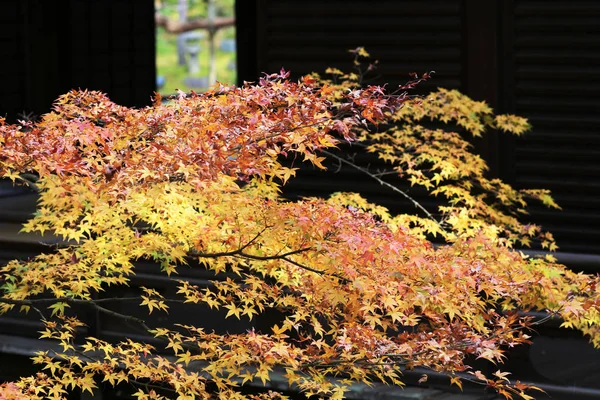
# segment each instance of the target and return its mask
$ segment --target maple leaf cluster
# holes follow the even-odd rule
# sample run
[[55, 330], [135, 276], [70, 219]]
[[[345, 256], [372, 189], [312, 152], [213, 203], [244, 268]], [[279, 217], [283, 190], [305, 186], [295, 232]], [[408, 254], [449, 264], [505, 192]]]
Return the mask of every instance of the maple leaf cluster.
[[[292, 390], [339, 400], [354, 382], [402, 384], [402, 370], [420, 367], [447, 373], [455, 386], [466, 379], [491, 387], [507, 397], [531, 398], [526, 385], [510, 381], [504, 371], [488, 376], [469, 368], [467, 359], [481, 358], [501, 365], [507, 348], [529, 342], [528, 332], [536, 323], [523, 312], [541, 310], [563, 318], [565, 326], [580, 329], [599, 347], [600, 300], [595, 289], [599, 278], [571, 272], [550, 258], [529, 258], [511, 247], [532, 237], [553, 248], [552, 236], [517, 219], [529, 196], [554, 206], [546, 190], [516, 191], [501, 181], [485, 178], [485, 164], [458, 133], [421, 124], [424, 118], [455, 123], [478, 136], [489, 127], [521, 134], [529, 125], [515, 116], [494, 116], [489, 107], [453, 91], [439, 90], [427, 98], [413, 99], [403, 89], [390, 95], [378, 86], [359, 88], [360, 76], [329, 69], [341, 82], [325, 80], [313, 75], [293, 83], [284, 71], [238, 88], [219, 86], [207, 93], [177, 96], [141, 110], [119, 106], [97, 91], [73, 91], [57, 99], [53, 111], [38, 121], [10, 125], [0, 120], [0, 175], [39, 191], [37, 213], [22, 227], [25, 232], [49, 233], [65, 239], [60, 247], [26, 260], [13, 260], [0, 268], [0, 313], [17, 308], [40, 315], [42, 339], [55, 341], [60, 349], [40, 352], [32, 360], [42, 367], [40, 373], [0, 387], [0, 398], [64, 398], [72, 390], [92, 391], [100, 385], [133, 386], [137, 399], [190, 398], [286, 398], [280, 393], [245, 394], [240, 387], [251, 382], [266, 385], [275, 373], [282, 374]], [[281, 188], [296, 172], [286, 160], [305, 160], [322, 169], [329, 150], [344, 142], [360, 143], [392, 165], [392, 172], [449, 200], [435, 215], [394, 215], [354, 193], [338, 193], [327, 199], [307, 198], [292, 202], [281, 197]], [[257, 316], [276, 309], [281, 317], [265, 331], [253, 329], [237, 334], [218, 334], [193, 325], [148, 326], [141, 314], [166, 312], [176, 302], [222, 310], [223, 317], [253, 321]], [[134, 324], [153, 341], [153, 345], [130, 339], [116, 343], [93, 337], [79, 337], [83, 324], [73, 306], [83, 306]], [[102, 298], [108, 286], [127, 286], [140, 260], [151, 260], [178, 286], [177, 298], [167, 298], [154, 288], [144, 287], [137, 298]], [[210, 287], [200, 287], [175, 275], [180, 268], [203, 268], [218, 274]], [[127, 316], [110, 307], [117, 301], [138, 300], [141, 313]], [[392, 127], [372, 134], [368, 127], [385, 123]], [[436, 247], [427, 239], [433, 234], [445, 241]], [[365, 167], [355, 167], [380, 180]]]

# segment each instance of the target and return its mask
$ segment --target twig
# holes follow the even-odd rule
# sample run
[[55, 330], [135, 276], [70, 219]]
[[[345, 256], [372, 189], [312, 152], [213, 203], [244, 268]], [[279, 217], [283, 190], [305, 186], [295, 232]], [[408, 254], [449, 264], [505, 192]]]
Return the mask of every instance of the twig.
[[307, 266], [297, 262], [289, 258], [290, 256], [306, 252], [312, 249], [311, 247], [294, 250], [281, 254], [262, 256], [255, 255], [244, 252], [242, 250], [248, 246], [246, 245], [239, 249], [229, 252], [205, 253], [193, 252], [192, 255], [199, 258], [208, 258], [231, 257], [255, 260], [259, 261], [282, 260], [290, 263], [298, 267], [321, 275], [334, 277], [343, 281], [343, 283], [349, 283], [349, 280], [340, 275], [334, 273], [330, 273]]
[[387, 187], [398, 193], [410, 201], [413, 205], [424, 213], [425, 213], [428, 218], [432, 220], [445, 232], [445, 229], [441, 225], [439, 221], [427, 210], [418, 202], [406, 193], [395, 186], [381, 179], [375, 174], [372, 173], [366, 169], [355, 164], [337, 155], [326, 150], [321, 150], [321, 152], [330, 157], [334, 158], [340, 162], [350, 166], [362, 172], [378, 182], [382, 185]]
[[226, 252], [208, 253], [204, 253], [193, 251], [191, 253], [192, 256], [200, 258], [207, 258], [234, 257], [240, 257], [252, 259], [256, 260], [267, 261], [271, 260], [282, 259], [285, 257], [305, 252], [312, 250], [310, 247], [294, 250], [281, 254], [274, 255], [270, 256], [262, 256], [254, 255], [243, 252], [247, 245], [232, 251]]
[[40, 189], [36, 183], [32, 180], [27, 178], [22, 175], [21, 175], [16, 178], [18, 179], [25, 183], [26, 185], [37, 193], [40, 193]]
[[144, 330], [149, 331], [151, 330], [142, 319], [133, 316], [122, 314], [99, 305], [94, 300], [90, 300], [67, 298], [53, 298], [55, 299], [47, 298], [39, 299], [17, 300], [4, 298], [0, 298], [0, 302], [10, 304], [31, 306], [37, 304], [63, 302], [73, 304], [77, 304], [91, 307], [100, 312], [122, 320], [128, 322], [134, 322], [141, 326]]
[[283, 261], [284, 260], [298, 267], [306, 270], [312, 272], [322, 275], [324, 275], [334, 277], [339, 279], [344, 283], [346, 284], [350, 283], [350, 280], [338, 274], [334, 273], [327, 273], [327, 272], [315, 269], [297, 262], [287, 257], [283, 257]]

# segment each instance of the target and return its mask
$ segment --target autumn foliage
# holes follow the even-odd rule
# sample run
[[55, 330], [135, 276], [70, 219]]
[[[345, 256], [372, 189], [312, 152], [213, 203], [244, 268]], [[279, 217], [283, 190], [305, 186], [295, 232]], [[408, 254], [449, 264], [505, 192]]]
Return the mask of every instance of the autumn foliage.
[[[419, 99], [405, 93], [416, 81], [391, 93], [378, 86], [360, 87], [361, 75], [330, 69], [324, 78], [312, 74], [295, 83], [282, 71], [238, 88], [219, 86], [204, 94], [183, 94], [140, 110], [119, 106], [97, 91], [73, 91], [59, 98], [42, 120], [11, 125], [0, 120], [0, 174], [39, 192], [38, 209], [22, 230], [60, 236], [64, 244], [28, 260], [13, 260], [0, 268], [0, 313], [15, 309], [40, 316], [42, 338], [59, 342], [61, 351], [40, 351], [34, 359], [41, 372], [0, 387], [0, 398], [63, 398], [73, 390], [91, 391], [101, 385], [127, 385], [138, 399], [285, 398], [281, 393], [244, 394], [240, 389], [247, 382], [268, 382], [273, 373], [283, 373], [291, 389], [324, 398], [341, 399], [353, 382], [383, 382], [403, 386], [402, 370], [421, 367], [445, 373], [459, 387], [466, 378], [510, 396], [529, 398], [531, 388], [508, 379], [504, 371], [487, 376], [468, 367], [467, 359], [482, 358], [501, 365], [507, 348], [528, 342], [530, 328], [539, 323], [525, 313], [536, 309], [564, 319], [563, 326], [580, 329], [596, 347], [600, 344], [598, 278], [570, 272], [551, 258], [529, 258], [513, 247], [536, 242], [552, 251], [556, 246], [550, 234], [521, 220], [530, 199], [557, 208], [546, 190], [517, 191], [501, 181], [487, 177], [485, 161], [473, 153], [465, 131], [477, 136], [491, 128], [519, 135], [529, 128], [524, 118], [494, 114], [490, 108], [455, 91], [439, 90]], [[444, 200], [440, 209], [428, 210], [414, 200], [414, 213], [395, 215], [352, 192], [290, 202], [281, 196], [281, 187], [294, 176], [301, 160], [322, 168], [327, 156], [391, 187], [399, 197], [410, 194], [385, 180], [385, 176], [399, 176]], [[276, 310], [280, 319], [265, 330], [250, 329], [242, 334], [219, 334], [191, 325], [147, 326], [143, 313], [164, 313], [178, 301], [221, 310], [223, 317], [254, 321], [258, 315]], [[136, 315], [123, 315], [110, 308], [118, 298], [104, 299], [102, 293], [107, 287], [128, 285], [139, 260], [151, 260], [178, 285], [178, 298], [166, 298], [150, 286], [142, 289]], [[130, 339], [117, 343], [76, 334], [83, 324], [74, 310], [79, 304], [136, 324], [142, 333], [155, 338], [153, 345]], [[389, 165], [389, 175], [377, 174], [332, 151], [346, 143], [374, 154]], [[216, 273], [213, 285], [202, 289], [176, 275], [183, 268], [203, 268]]]

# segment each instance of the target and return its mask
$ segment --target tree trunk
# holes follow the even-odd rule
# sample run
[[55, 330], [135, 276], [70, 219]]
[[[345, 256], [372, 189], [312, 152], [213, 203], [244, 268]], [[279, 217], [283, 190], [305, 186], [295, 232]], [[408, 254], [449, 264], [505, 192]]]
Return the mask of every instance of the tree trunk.
[[[183, 35], [179, 34], [177, 38], [177, 47], [178, 61], [178, 65], [186, 65], [185, 52], [185, 41]], [[187, 0], [178, 0], [178, 6], [179, 24], [185, 25], [187, 21], [188, 5]]]
[[209, 25], [208, 29], [209, 49], [209, 66], [208, 85], [211, 86], [217, 81], [216, 60], [216, 34], [217, 30], [214, 24], [216, 16], [216, 7], [215, 0], [207, 0], [207, 17]]

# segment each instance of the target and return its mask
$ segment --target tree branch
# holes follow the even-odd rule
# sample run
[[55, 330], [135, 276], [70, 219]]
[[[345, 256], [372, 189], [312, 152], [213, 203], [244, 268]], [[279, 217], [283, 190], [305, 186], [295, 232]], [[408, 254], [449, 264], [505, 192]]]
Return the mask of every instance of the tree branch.
[[231, 257], [238, 257], [264, 261], [279, 259], [283, 259], [285, 257], [301, 253], [312, 250], [311, 247], [294, 250], [281, 254], [274, 255], [268, 256], [261, 256], [249, 254], [242, 251], [248, 246], [247, 245], [235, 250], [227, 252], [208, 253], [204, 253], [193, 251], [190, 254], [195, 257], [202, 258], [217, 258], [230, 256]]
[[321, 275], [333, 277], [340, 279], [343, 283], [347, 283], [351, 282], [347, 278], [335, 273], [330, 273], [310, 267], [292, 260], [290, 256], [313, 250], [309, 247], [290, 251], [285, 253], [267, 256], [260, 256], [247, 253], [243, 251], [247, 246], [247, 244], [241, 248], [230, 252], [208, 253], [191, 252], [192, 255], [199, 258], [211, 258], [228, 257], [242, 258], [261, 261], [278, 260], [282, 260], [308, 271]]
[[381, 179], [375, 174], [372, 173], [365, 168], [359, 166], [337, 155], [326, 150], [321, 150], [321, 152], [330, 157], [334, 158], [340, 162], [350, 166], [353, 168], [358, 170], [367, 175], [378, 182], [382, 185], [387, 187], [391, 189], [395, 192], [400, 194], [412, 203], [415, 207], [423, 212], [427, 217], [433, 221], [444, 231], [445, 231], [438, 220], [426, 209], [418, 202], [406, 193], [395, 186]]
[[[35, 299], [19, 300], [3, 298], [0, 298], [0, 303], [19, 305], [33, 306], [35, 304], [40, 304], [62, 302], [70, 304], [77, 304], [91, 307], [97, 311], [122, 320], [126, 322], [134, 322], [142, 327], [144, 330], [149, 331], [151, 330], [142, 319], [133, 316], [122, 314], [104, 307], [97, 304], [97, 301], [91, 300], [68, 298], [45, 298]], [[112, 299], [101, 299], [105, 301], [112, 300], [119, 300], [117, 297]], [[122, 300], [130, 300], [133, 298], [125, 298]]]
[[31, 189], [37, 193], [40, 193], [40, 189], [36, 183], [37, 176], [36, 178], [35, 175], [30, 174], [26, 174], [24, 173], [17, 177], [17, 179], [21, 180], [23, 182]]
[[235, 17], [232, 16], [228, 17], [217, 17], [211, 22], [207, 19], [203, 18], [193, 19], [183, 22], [170, 19], [166, 16], [156, 13], [155, 18], [155, 24], [164, 28], [168, 33], [182, 33], [199, 29], [212, 29], [217, 30], [235, 25]]
[[350, 282], [350, 280], [338, 274], [334, 273], [328, 273], [320, 270], [314, 269], [310, 267], [297, 262], [293, 260], [288, 257], [283, 257], [283, 261], [284, 260], [298, 267], [306, 270], [312, 272], [322, 275], [324, 275], [334, 277], [339, 279], [345, 284], [351, 283]]

